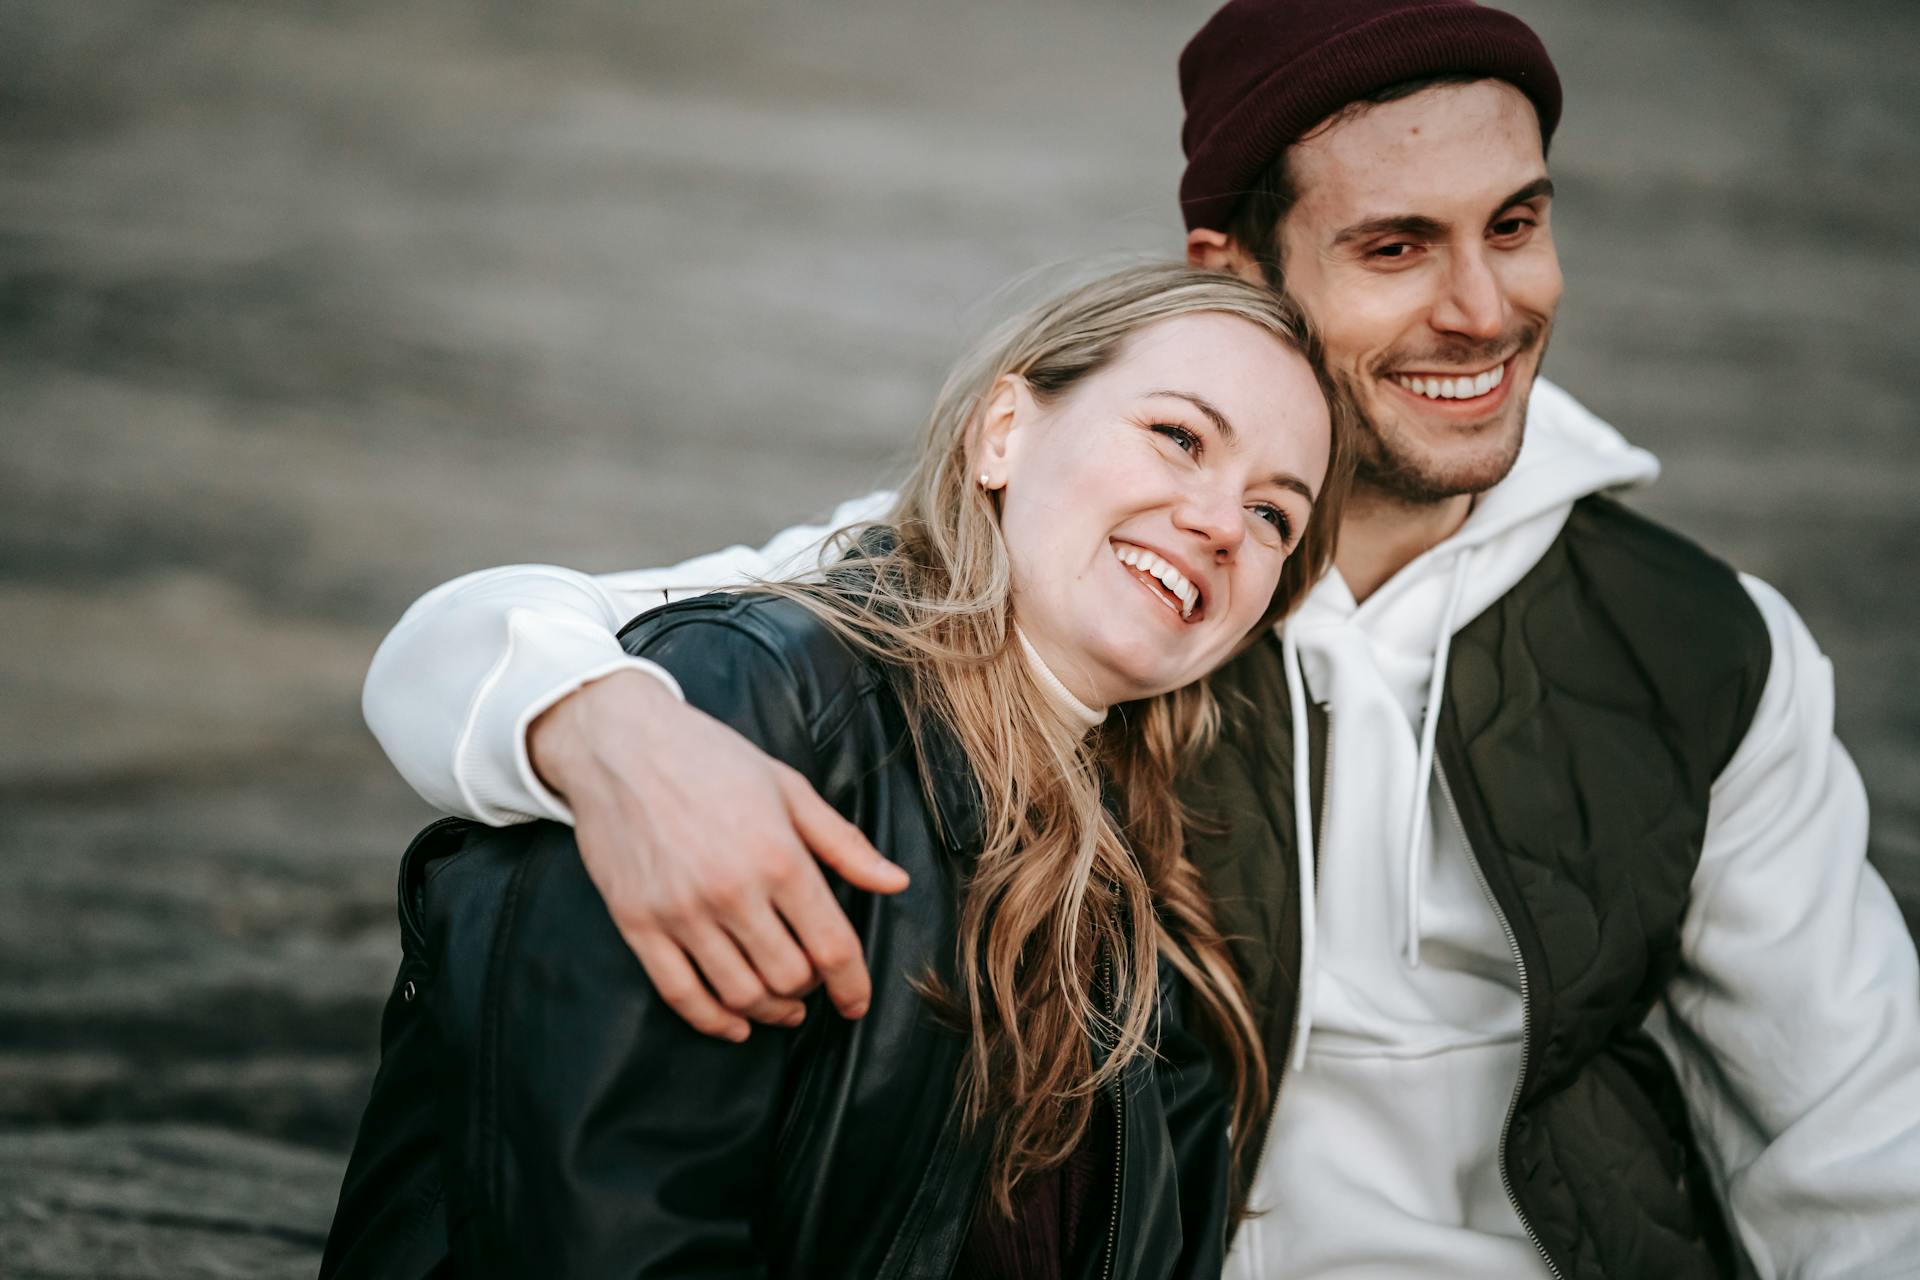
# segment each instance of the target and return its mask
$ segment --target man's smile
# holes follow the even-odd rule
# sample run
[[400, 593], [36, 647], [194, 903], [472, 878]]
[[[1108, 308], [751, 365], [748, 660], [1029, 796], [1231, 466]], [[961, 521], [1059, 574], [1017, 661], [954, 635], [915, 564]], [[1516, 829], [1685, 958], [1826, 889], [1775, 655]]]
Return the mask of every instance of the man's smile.
[[1430, 373], [1422, 374], [1396, 373], [1391, 375], [1402, 387], [1431, 399], [1467, 400], [1481, 396], [1503, 383], [1505, 365], [1501, 364], [1475, 373]]
[[1397, 370], [1380, 377], [1397, 396], [1415, 402], [1425, 412], [1439, 411], [1450, 417], [1476, 417], [1503, 404], [1510, 393], [1515, 365], [1521, 353], [1517, 352], [1501, 363], [1477, 369], [1451, 370]]

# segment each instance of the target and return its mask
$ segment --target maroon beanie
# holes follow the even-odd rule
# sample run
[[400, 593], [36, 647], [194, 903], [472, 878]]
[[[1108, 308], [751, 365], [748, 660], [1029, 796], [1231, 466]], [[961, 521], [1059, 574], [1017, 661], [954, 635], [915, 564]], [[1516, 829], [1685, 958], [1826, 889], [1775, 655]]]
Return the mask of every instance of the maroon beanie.
[[1186, 114], [1182, 139], [1188, 162], [1179, 190], [1187, 227], [1223, 229], [1248, 187], [1289, 145], [1345, 105], [1400, 81], [1453, 73], [1479, 73], [1510, 82], [1530, 98], [1538, 114], [1544, 141], [1550, 139], [1561, 113], [1561, 85], [1546, 50], [1534, 32], [1515, 16], [1463, 0], [1231, 0], [1189, 41], [1178, 62]]

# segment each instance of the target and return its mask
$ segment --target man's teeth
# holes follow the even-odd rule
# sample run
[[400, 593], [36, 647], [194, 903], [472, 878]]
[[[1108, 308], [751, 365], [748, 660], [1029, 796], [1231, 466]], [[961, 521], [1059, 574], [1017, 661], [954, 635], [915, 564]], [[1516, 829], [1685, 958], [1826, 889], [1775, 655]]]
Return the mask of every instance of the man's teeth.
[[1504, 364], [1474, 376], [1445, 377], [1393, 375], [1395, 381], [1405, 389], [1429, 398], [1440, 399], [1469, 399], [1484, 395], [1501, 384], [1504, 374]]
[[1200, 597], [1199, 589], [1168, 562], [1148, 550], [1130, 545], [1115, 543], [1113, 552], [1122, 563], [1151, 575], [1163, 584], [1181, 603], [1181, 616], [1185, 618], [1190, 616]]

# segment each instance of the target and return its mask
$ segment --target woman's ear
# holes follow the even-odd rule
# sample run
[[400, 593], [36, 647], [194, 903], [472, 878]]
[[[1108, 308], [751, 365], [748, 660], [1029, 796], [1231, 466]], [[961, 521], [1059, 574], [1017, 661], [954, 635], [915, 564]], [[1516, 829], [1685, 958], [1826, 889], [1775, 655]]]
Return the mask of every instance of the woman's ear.
[[977, 480], [982, 487], [990, 490], [1004, 488], [1013, 468], [1018, 442], [1017, 432], [1030, 418], [1035, 408], [1030, 387], [1018, 374], [1004, 374], [996, 381], [984, 400], [976, 423], [973, 453]]

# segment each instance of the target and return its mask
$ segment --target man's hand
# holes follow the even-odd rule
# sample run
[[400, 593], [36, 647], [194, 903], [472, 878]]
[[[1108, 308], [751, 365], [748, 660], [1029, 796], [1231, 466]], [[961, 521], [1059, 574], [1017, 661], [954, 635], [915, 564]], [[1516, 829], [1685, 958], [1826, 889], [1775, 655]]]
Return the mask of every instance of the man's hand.
[[626, 670], [592, 682], [545, 711], [528, 730], [529, 755], [538, 774], [572, 807], [582, 858], [614, 921], [661, 995], [690, 1025], [707, 1034], [738, 1041], [748, 1038], [749, 1022], [796, 1025], [805, 1013], [799, 998], [821, 981], [843, 1017], [860, 1017], [872, 992], [860, 943], [815, 861], [824, 862], [855, 887], [878, 893], [895, 893], [907, 886], [907, 873], [880, 856], [861, 832], [824, 802], [798, 773], [760, 751], [731, 728], [682, 703], [656, 677]]

